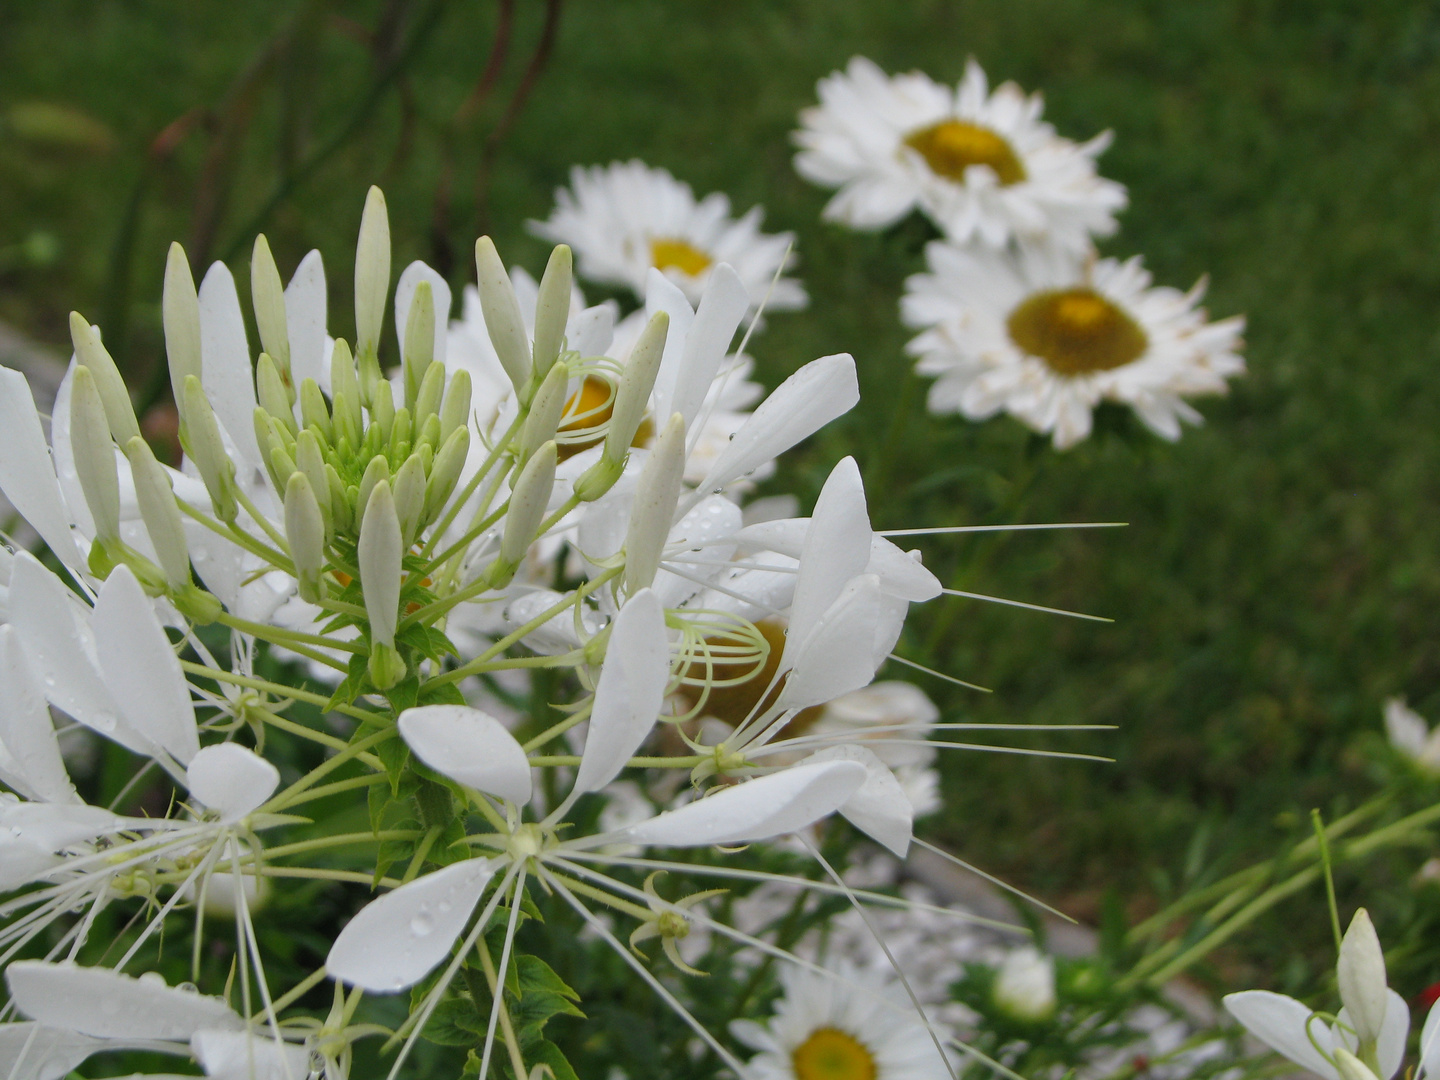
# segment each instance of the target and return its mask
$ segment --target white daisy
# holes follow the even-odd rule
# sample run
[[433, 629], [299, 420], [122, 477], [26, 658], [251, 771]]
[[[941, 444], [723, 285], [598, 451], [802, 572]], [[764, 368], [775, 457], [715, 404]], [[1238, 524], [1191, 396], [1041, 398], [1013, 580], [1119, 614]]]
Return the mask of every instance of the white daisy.
[[644, 300], [650, 268], [658, 269], [685, 293], [691, 304], [697, 303], [715, 265], [730, 263], [747, 290], [752, 308], [764, 301], [768, 310], [800, 310], [809, 300], [801, 283], [788, 277], [773, 282], [778, 269], [793, 264], [793, 233], [765, 234], [759, 230], [764, 211], [757, 205], [736, 220], [726, 195], [715, 192], [697, 201], [690, 186], [666, 171], [634, 161], [571, 170], [571, 187], [556, 190], [556, 208], [545, 222], [531, 221], [530, 228], [538, 236], [571, 246], [577, 256], [579, 273], [598, 282], [629, 287]]
[[1200, 305], [1204, 280], [1187, 292], [1155, 286], [1138, 257], [1125, 261], [1037, 252], [965, 251], [941, 241], [927, 247], [928, 273], [910, 277], [901, 310], [907, 325], [925, 330], [907, 346], [920, 373], [938, 377], [928, 396], [932, 413], [959, 412], [975, 421], [1006, 411], [1039, 432], [1051, 434], [1057, 450], [1071, 446], [1090, 435], [1093, 409], [1102, 399], [1128, 404], [1148, 427], [1167, 440], [1179, 439], [1181, 420], [1199, 424], [1201, 416], [1182, 398], [1227, 392], [1226, 380], [1246, 370], [1238, 350], [1245, 321], [1238, 316], [1209, 324]]
[[1059, 136], [1040, 118], [1043, 105], [1039, 94], [1027, 97], [1015, 83], [1005, 83], [990, 94], [983, 70], [972, 60], [955, 91], [918, 72], [890, 77], [864, 57], [854, 57], [847, 68], [818, 82], [820, 105], [801, 112], [802, 129], [795, 133], [797, 172], [816, 184], [841, 189], [825, 209], [825, 216], [860, 229], [884, 229], [918, 206], [949, 238], [961, 243], [974, 239], [999, 247], [1011, 239], [1050, 244], [1068, 250], [1083, 250], [1090, 235], [1105, 236], [1115, 232], [1114, 214], [1127, 205], [1124, 186], [1097, 176], [1094, 162], [1112, 138], [1108, 131], [1080, 145]]
[[737, 1039], [759, 1052], [748, 1064], [747, 1075], [755, 1080], [941, 1080], [951, 1075], [925, 1027], [895, 987], [842, 962], [833, 978], [795, 965], [782, 971], [783, 993], [768, 1024], [737, 1020], [730, 1029]]

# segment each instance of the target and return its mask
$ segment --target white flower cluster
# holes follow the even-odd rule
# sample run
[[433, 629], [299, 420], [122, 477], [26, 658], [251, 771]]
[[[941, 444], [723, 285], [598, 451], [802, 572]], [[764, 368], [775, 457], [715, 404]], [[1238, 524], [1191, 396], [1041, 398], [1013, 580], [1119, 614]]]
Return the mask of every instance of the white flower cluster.
[[858, 229], [884, 229], [918, 207], [944, 235], [925, 249], [929, 272], [911, 277], [902, 306], [904, 322], [921, 332], [908, 346], [920, 373], [936, 378], [929, 396], [930, 410], [981, 420], [1006, 411], [1065, 449], [1090, 435], [1093, 409], [1104, 399], [1128, 405], [1155, 434], [1177, 440], [1182, 420], [1196, 424], [1201, 418], [1184, 398], [1225, 392], [1228, 379], [1245, 371], [1238, 350], [1243, 319], [1207, 323], [1199, 306], [1204, 282], [1187, 293], [1153, 286], [1138, 257], [1125, 262], [1097, 257], [1092, 240], [1116, 232], [1115, 214], [1127, 205], [1124, 187], [1096, 175], [1095, 160], [1110, 142], [1109, 132], [1077, 145], [1041, 121], [1042, 101], [1009, 82], [990, 92], [985, 74], [972, 59], [954, 91], [917, 72], [889, 77], [870, 61], [856, 56], [846, 69], [819, 81], [820, 105], [802, 112], [795, 166], [802, 176], [820, 185], [839, 188], [824, 215]]
[[[179, 471], [160, 465], [141, 436], [128, 393], [96, 327], [73, 316], [74, 355], [46, 435], [22, 376], [0, 368], [0, 489], [49, 547], [59, 573], [25, 552], [3, 561], [6, 619], [0, 633], [0, 827], [0, 955], [12, 1001], [0, 1034], [0, 1070], [13, 1077], [59, 1078], [95, 1052], [137, 1047], [194, 1058], [209, 1076], [348, 1076], [353, 1041], [372, 1034], [404, 1040], [396, 1070], [487, 928], [505, 926], [496, 979], [504, 983], [527, 886], [561, 897], [680, 1013], [689, 1013], [586, 904], [597, 901], [638, 922], [631, 941], [659, 936], [667, 954], [689, 928], [694, 897], [669, 901], [605, 873], [612, 852], [743, 845], [800, 834], [835, 813], [898, 856], [908, 849], [915, 812], [933, 809], [932, 706], [913, 688], [869, 684], [895, 645], [909, 605], [941, 592], [919, 559], [872, 530], [856, 462], [835, 465], [810, 517], [746, 515], [737, 498], [777, 457], [858, 402], [854, 361], [842, 354], [809, 362], [761, 402], [730, 342], [759, 299], [738, 271], [717, 257], [688, 292], [653, 264], [643, 276], [645, 306], [623, 333], [609, 305], [585, 308], [572, 284], [570, 248], [557, 247], [540, 282], [506, 271], [488, 237], [476, 243], [477, 283], [452, 325], [449, 287], [423, 263], [405, 268], [393, 292], [399, 367], [387, 375], [379, 351], [391, 291], [389, 228], [383, 196], [371, 189], [360, 228], [355, 271], [356, 344], [329, 336], [323, 263], [312, 251], [285, 287], [263, 236], [255, 243], [250, 290], [260, 349], [253, 350], [231, 272], [216, 262], [196, 289], [182, 250], [172, 247], [163, 296], [165, 338], [186, 459]], [[290, 880], [374, 882], [385, 890], [342, 929], [321, 969], [283, 992], [270, 986], [249, 911], [267, 886]], [[169, 815], [131, 818], [80, 801], [63, 763], [50, 709], [134, 754], [137, 784], [158, 768], [179, 794]], [[198, 982], [206, 910], [221, 896], [234, 916], [238, 1002], [131, 976], [172, 917], [193, 917]], [[517, 723], [476, 707], [481, 683], [556, 670], [579, 689], [557, 723]], [[572, 809], [635, 768], [686, 779], [704, 798], [648, 781], [669, 799], [620, 825], [578, 831]], [[348, 791], [407, 808], [405, 820], [357, 833], [286, 842], [298, 809]], [[443, 967], [398, 1031], [356, 1020], [362, 997], [410, 988]], [[256, 668], [257, 644], [299, 659], [330, 678], [329, 695], [267, 678]], [[138, 929], [96, 966], [82, 966], [96, 921], [114, 904], [134, 909]], [[314, 746], [324, 759], [283, 786], [262, 736], [270, 729]], [[286, 1006], [329, 977], [336, 1005], [327, 1020], [285, 1014]], [[313, 727], [283, 715], [295, 700], [340, 717], [345, 727]], [[500, 994], [490, 1007], [482, 1076], [495, 1051], [503, 1028], [510, 1023]], [[326, 859], [337, 847], [368, 849], [364, 871], [336, 870]], [[736, 1056], [697, 1024], [698, 1034], [738, 1073]], [[217, 656], [210, 626], [228, 630], [231, 648]], [[398, 849], [411, 868], [401, 879], [388, 875]]]

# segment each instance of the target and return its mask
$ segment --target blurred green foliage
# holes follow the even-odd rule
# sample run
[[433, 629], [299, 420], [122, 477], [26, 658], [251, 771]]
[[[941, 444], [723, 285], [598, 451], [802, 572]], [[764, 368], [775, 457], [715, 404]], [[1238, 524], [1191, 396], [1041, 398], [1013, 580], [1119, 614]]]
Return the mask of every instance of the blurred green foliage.
[[[1440, 5], [1409, 0], [907, 0], [568, 3], [548, 62], [512, 131], [485, 151], [542, 36], [543, 4], [517, 4], [510, 53], [491, 93], [465, 114], [497, 35], [494, 3], [183, 4], [175, 0], [56, 1], [0, 8], [0, 251], [23, 251], [43, 234], [47, 259], [0, 259], [0, 317], [59, 344], [72, 306], [106, 323], [109, 345], [141, 381], [161, 362], [158, 300], [165, 244], [212, 223], [200, 246], [243, 270], [251, 222], [307, 158], [351, 124], [354, 130], [261, 221], [284, 270], [317, 245], [329, 261], [333, 330], [348, 328], [350, 248], [366, 184], [386, 187], [399, 268], [413, 258], [435, 259], [458, 284], [474, 275], [467, 254], [477, 228], [491, 229], [506, 257], [539, 271], [545, 250], [522, 225], [546, 214], [569, 166], [638, 156], [744, 208], [762, 201], [770, 228], [795, 230], [811, 310], [774, 317], [752, 347], [769, 385], [816, 355], [850, 350], [860, 365], [864, 404], [795, 457], [782, 482], [809, 503], [833, 460], [853, 452], [866, 473], [877, 528], [1019, 521], [1125, 521], [1126, 530], [923, 540], [928, 563], [954, 587], [1113, 616], [1108, 627], [952, 599], [915, 612], [901, 653], [996, 691], [983, 696], [919, 676], [951, 720], [1118, 724], [1115, 734], [1023, 737], [1025, 745], [1114, 755], [1114, 766], [957, 752], [946, 755], [946, 809], [929, 831], [966, 857], [1095, 919], [1107, 889], [1135, 914], [1174, 896], [1204, 867], [1236, 868], [1306, 834], [1310, 806], [1335, 815], [1375, 789], [1372, 755], [1362, 752], [1386, 696], [1401, 692], [1431, 717], [1440, 717], [1440, 403], [1436, 301], [1440, 296]], [[1006, 418], [981, 425], [923, 414], [923, 385], [908, 375], [896, 302], [930, 232], [916, 220], [880, 237], [821, 224], [825, 196], [792, 173], [788, 135], [816, 80], [855, 54], [950, 80], [973, 54], [992, 76], [1046, 92], [1047, 117], [1072, 138], [1116, 130], [1101, 169], [1129, 186], [1132, 204], [1106, 254], [1143, 253], [1159, 281], [1184, 287], [1208, 271], [1212, 312], [1249, 315], [1249, 374], [1227, 400], [1200, 403], [1209, 422], [1171, 447], [1119, 414], [1104, 416], [1094, 439], [1061, 456]], [[1287, 933], [1242, 941], [1276, 986], [1325, 970], [1326, 922], [1281, 914]], [[1339, 882], [1348, 903], [1395, 886], [1409, 861]], [[395, 57], [414, 51], [372, 110], [358, 112]], [[1401, 983], [1409, 993], [1439, 975], [1429, 954]], [[258, 56], [275, 65], [260, 85], [244, 82]], [[1397, 901], [1394, 911], [1435, 903], [1432, 890]], [[448, 175], [450, 200], [437, 216], [436, 189]]]

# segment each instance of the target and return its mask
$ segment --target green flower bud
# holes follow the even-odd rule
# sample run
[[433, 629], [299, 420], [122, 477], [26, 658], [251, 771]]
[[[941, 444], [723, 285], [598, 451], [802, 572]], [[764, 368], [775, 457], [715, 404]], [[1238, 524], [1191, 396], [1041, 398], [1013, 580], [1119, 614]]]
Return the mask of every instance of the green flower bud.
[[417, 425], [422, 425], [431, 416], [438, 416], [445, 388], [445, 368], [443, 364], [431, 363], [427, 369], [418, 389], [412, 411]]
[[97, 332], [78, 312], [70, 312], [70, 326], [73, 345], [79, 363], [90, 369], [102, 402], [111, 431], [119, 439], [125, 442], [140, 434], [129, 393], [113, 359], [103, 345]]
[[425, 519], [429, 521], [437, 519], [458, 483], [468, 456], [470, 438], [468, 428], [460, 427], [453, 431], [436, 455], [429, 472], [425, 503]]
[[476, 241], [476, 257], [479, 294], [484, 318], [492, 344], [503, 367], [519, 395], [523, 397], [532, 373], [531, 352], [518, 299], [493, 242], [487, 235]]
[[414, 410], [421, 385], [434, 359], [435, 335], [435, 315], [433, 291], [430, 281], [422, 281], [417, 284], [407, 318], [403, 348], [404, 391], [406, 406]]
[[400, 525], [389, 483], [383, 480], [375, 485], [367, 502], [362, 522], [358, 546], [358, 560], [363, 595], [370, 626], [371, 640], [377, 644], [393, 647], [398, 618], [403, 549]]
[[675, 412], [664, 427], [640, 472], [625, 542], [625, 565], [624, 584], [628, 596], [651, 585], [658, 569], [681, 493], [685, 459], [685, 423], [682, 415]]
[[391, 249], [387, 207], [380, 188], [371, 186], [367, 195], [358, 238], [355, 271], [355, 302], [357, 333], [355, 349], [360, 365], [361, 386], [368, 397], [375, 381], [379, 380], [378, 349], [389, 290]]
[[170, 590], [180, 590], [191, 583], [188, 549], [180, 512], [168, 476], [143, 438], [137, 435], [126, 441], [125, 450], [130, 465], [140, 512]]
[[336, 340], [331, 359], [331, 396], [333, 407], [334, 439], [337, 445], [342, 440], [347, 441], [353, 451], [359, 448], [363, 433], [362, 397], [354, 362], [347, 344], [342, 340]]
[[[218, 424], [198, 377], [192, 375], [186, 378], [183, 389], [183, 414], [187, 418], [181, 430], [187, 453], [195, 463], [207, 488], [215, 515], [224, 522], [234, 522], [238, 512], [234, 489], [235, 466], [226, 452]], [[260, 441], [259, 446], [265, 446], [267, 441]]]
[[569, 378], [566, 368], [561, 365], [551, 367], [531, 399], [529, 412], [522, 429], [519, 445], [519, 458], [526, 461], [544, 442], [554, 439], [567, 401]]
[[354, 518], [358, 521], [363, 521], [369, 498], [376, 485], [382, 481], [388, 482], [390, 478], [388, 460], [382, 455], [375, 455], [369, 462], [360, 482], [354, 506]]
[[561, 244], [553, 249], [539, 287], [536, 310], [533, 355], [534, 378], [538, 381], [545, 378], [558, 357], [563, 342], [570, 311], [572, 287], [572, 252], [568, 246]]
[[347, 532], [353, 528], [354, 520], [349, 494], [335, 467], [328, 463], [324, 467], [329, 498], [332, 525], [335, 532]]
[[408, 455], [412, 433], [412, 417], [409, 409], [402, 406], [396, 410], [391, 428], [389, 443], [391, 454], [398, 459]]
[[283, 285], [267, 240], [263, 234], [257, 236], [252, 250], [251, 277], [252, 302], [260, 335], [262, 349], [272, 357], [286, 384], [292, 384], [290, 373], [290, 351]]
[[604, 457], [614, 461], [624, 461], [644, 415], [663, 355], [669, 320], [667, 314], [662, 311], [653, 315], [638, 338], [625, 365], [616, 393], [604, 447]]
[[379, 438], [384, 442], [389, 442], [396, 412], [391, 385], [382, 379], [372, 386], [370, 393], [370, 427], [379, 431]]
[[309, 603], [316, 603], [324, 597], [323, 575], [325, 560], [325, 542], [326, 534], [321, 507], [306, 473], [296, 471], [290, 478], [284, 492], [284, 518], [285, 532], [296, 573], [301, 599]]
[[318, 430], [321, 436], [328, 442], [333, 441], [333, 428], [330, 413], [323, 394], [315, 380], [308, 377], [302, 382], [299, 395], [302, 423], [303, 427], [312, 427]]
[[417, 451], [423, 449], [433, 454], [434, 448], [440, 444], [441, 424], [439, 416], [432, 412], [424, 421], [414, 444]]
[[264, 408], [272, 417], [281, 422], [293, 436], [298, 429], [293, 412], [293, 391], [286, 386], [272, 357], [262, 351], [256, 363], [257, 394], [260, 407]]
[[333, 533], [333, 522], [329, 497], [330, 487], [326, 472], [326, 465], [319, 441], [313, 431], [307, 428], [297, 435], [295, 463], [298, 471], [306, 477], [310, 484], [312, 495], [319, 507], [326, 526], [327, 539]]
[[162, 301], [163, 324], [172, 389], [177, 405], [183, 406], [185, 377], [189, 375], [201, 376], [202, 369], [198, 296], [183, 248], [177, 243], [172, 243], [168, 252]]
[[441, 439], [446, 441], [457, 428], [468, 427], [470, 410], [472, 387], [471, 375], [462, 369], [451, 374], [441, 413]]
[[424, 465], [419, 454], [411, 454], [396, 472], [393, 487], [393, 498], [404, 542], [407, 547], [414, 542], [419, 529], [425, 505], [426, 477]]
[[71, 387], [70, 412], [71, 435], [76, 473], [94, 523], [98, 540], [105, 546], [118, 541], [120, 504], [117, 468], [114, 457], [114, 447], [104, 409], [94, 378], [88, 367], [81, 365], [74, 369]]
[[544, 518], [553, 486], [558, 453], [556, 445], [552, 440], [540, 447], [523, 468], [511, 494], [499, 557], [490, 572], [492, 586], [497, 588], [509, 583], [529, 547], [534, 542]]

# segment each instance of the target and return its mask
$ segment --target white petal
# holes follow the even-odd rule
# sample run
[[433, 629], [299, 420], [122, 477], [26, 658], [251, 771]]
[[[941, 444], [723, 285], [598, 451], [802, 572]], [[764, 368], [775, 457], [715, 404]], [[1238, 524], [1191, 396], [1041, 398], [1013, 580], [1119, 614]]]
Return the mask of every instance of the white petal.
[[766, 463], [847, 411], [860, 401], [854, 359], [846, 353], [816, 359], [796, 371], [759, 405], [716, 460], [699, 489], [706, 492], [719, 489]]
[[71, 534], [68, 515], [28, 382], [20, 372], [0, 366], [0, 490], [65, 565], [83, 571], [84, 562]]
[[1403, 1062], [1410, 1024], [1410, 1009], [1404, 998], [1392, 989], [1388, 989], [1386, 1014], [1377, 1043], [1377, 1054], [1381, 1080], [1390, 1080], [1399, 1070]]
[[190, 762], [187, 771], [187, 786], [191, 794], [207, 807], [220, 813], [221, 821], [227, 823], [240, 820], [266, 801], [279, 785], [280, 776], [275, 766], [248, 749], [233, 743], [224, 743], [200, 749]]
[[330, 351], [327, 345], [327, 306], [326, 283], [322, 257], [318, 250], [312, 250], [302, 259], [285, 291], [286, 322], [291, 354], [292, 377], [297, 387], [306, 377], [315, 379], [319, 386], [328, 393], [330, 389], [329, 374]]
[[257, 404], [254, 387], [254, 377], [242, 313], [233, 277], [224, 263], [215, 262], [206, 273], [199, 290], [202, 365], [201, 378], [203, 388], [219, 421], [236, 445], [236, 449], [252, 469], [263, 469], [264, 463], [255, 439], [253, 414]]
[[151, 744], [124, 720], [101, 675], [87, 609], [83, 609], [74, 595], [57, 577], [26, 552], [17, 554], [11, 576], [10, 615], [26, 655], [39, 675], [48, 701], [76, 720], [137, 753], [147, 754]]
[[859, 789], [866, 779], [866, 768], [852, 761], [835, 761], [794, 767], [741, 784], [726, 787], [715, 794], [630, 827], [621, 834], [627, 841], [648, 845], [671, 846], [697, 846], [747, 843], [792, 833], [837, 810]]
[[22, 803], [0, 805], [0, 825], [18, 839], [46, 852], [54, 852], [120, 829], [125, 824], [122, 819], [104, 809], [83, 804]]
[[435, 316], [434, 361], [444, 363], [446, 358], [447, 330], [452, 300], [452, 295], [449, 285], [441, 275], [422, 261], [417, 260], [408, 265], [401, 274], [396, 287], [394, 302], [397, 335], [403, 351], [410, 310], [416, 288], [421, 281], [427, 281], [431, 284]]
[[820, 704], [869, 684], [878, 666], [875, 654], [876, 629], [887, 625], [878, 578], [865, 573], [847, 583], [839, 597], [795, 652], [793, 665], [777, 703], [783, 708], [798, 709]]
[[277, 1042], [268, 1033], [204, 1030], [196, 1033], [191, 1039], [191, 1047], [206, 1076], [228, 1080], [304, 1080], [310, 1074], [308, 1050], [304, 1046]]
[[875, 534], [871, 539], [870, 559], [864, 570], [880, 578], [882, 590], [911, 602], [924, 602], [939, 596], [942, 591], [941, 583], [916, 557], [906, 552], [884, 537]]
[[[1252, 990], [1227, 995], [1222, 999], [1225, 1006], [1250, 1033], [1291, 1061], [1329, 1080], [1339, 1080], [1338, 1073], [1313, 1045], [1306, 1032], [1306, 1025], [1313, 1012], [1309, 1007], [1289, 997], [1268, 991]], [[1310, 1034], [1326, 1053], [1333, 1053], [1333, 1039], [1327, 1025], [1318, 1019], [1308, 1025]]]
[[105, 681], [130, 726], [187, 765], [199, 750], [197, 727], [188, 687], [176, 655], [150, 601], [128, 567], [121, 565], [110, 574], [99, 594], [92, 617], [98, 656]]
[[104, 1041], [70, 1031], [29, 1022], [0, 1024], [0, 1076], [17, 1080], [60, 1080], [92, 1055], [109, 1047]]
[[668, 417], [673, 410], [669, 407], [680, 372], [686, 343], [694, 317], [694, 312], [683, 292], [661, 272], [652, 267], [647, 273], [644, 315], [637, 323], [641, 326], [657, 313], [663, 311], [669, 316], [670, 321], [660, 367], [657, 375], [653, 394], [656, 406], [656, 415]]
[[14, 1003], [25, 1015], [39, 1022], [102, 1038], [188, 1040], [196, 1031], [208, 1028], [239, 1031], [244, 1023], [223, 999], [167, 986], [159, 977], [136, 978], [104, 968], [79, 967], [71, 963], [47, 963], [40, 961], [15, 961], [6, 972]]
[[659, 415], [666, 416], [678, 412], [684, 416], [687, 428], [693, 424], [739, 324], [749, 307], [748, 293], [731, 266], [721, 263], [711, 274], [685, 342], [673, 394]]
[[[50, 851], [42, 849], [19, 837], [0, 835], [0, 891], [9, 891], [31, 883], [47, 871], [61, 864], [64, 860]], [[0, 1050], [0, 1060], [3, 1060], [3, 1050]]]
[[889, 768], [870, 750], [853, 744], [828, 748], [810, 756], [803, 763], [843, 760], [857, 762], [866, 768], [866, 779], [860, 787], [840, 808], [840, 813], [857, 828], [883, 845], [902, 859], [906, 856], [913, 832], [913, 808], [901, 785]]
[[491, 860], [477, 859], [457, 863], [403, 885], [365, 907], [342, 930], [327, 956], [326, 966], [330, 976], [373, 992], [395, 993], [416, 982], [446, 958], [495, 872]]
[[532, 791], [531, 769], [525, 752], [512, 734], [495, 718], [478, 709], [460, 705], [435, 705], [408, 709], [399, 716], [398, 724], [401, 735], [414, 753], [427, 766], [465, 786], [520, 804], [529, 803]]
[[654, 593], [647, 587], [630, 598], [615, 620], [595, 695], [584, 751], [573, 789], [578, 793], [600, 790], [618, 774], [649, 733], [662, 709], [665, 688], [669, 679], [669, 654], [663, 611]]
[[1417, 1076], [1433, 1078], [1440, 1074], [1440, 1001], [1431, 1007], [1423, 1024], [1419, 1047], [1420, 1061]]
[[855, 459], [847, 457], [835, 466], [822, 488], [800, 554], [800, 565], [785, 646], [780, 665], [782, 670], [794, 664], [800, 648], [849, 581], [864, 570], [870, 557], [871, 532], [863, 485]]
[[27, 785], [37, 798], [47, 802], [76, 803], [80, 801], [71, 783], [60, 753], [54, 726], [45, 700], [12, 625], [0, 626], [0, 742], [14, 759]]

